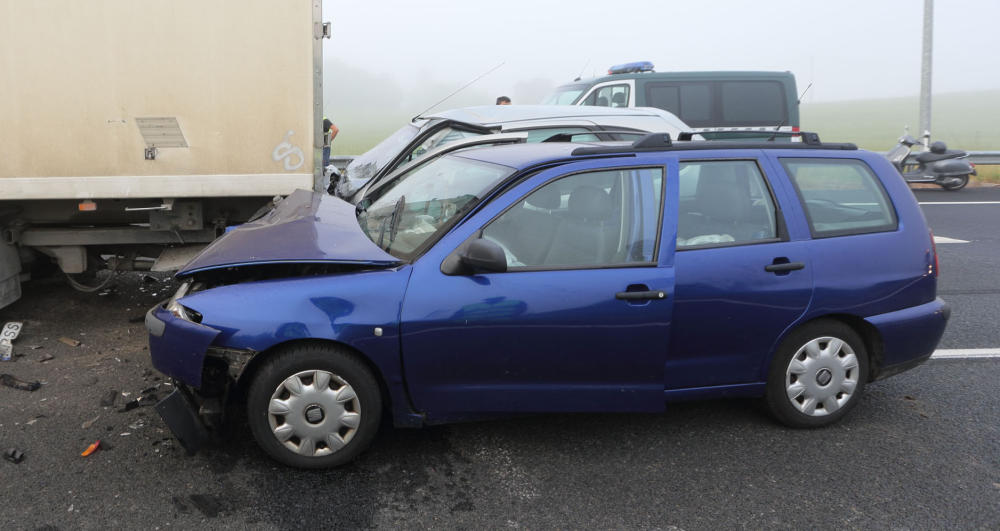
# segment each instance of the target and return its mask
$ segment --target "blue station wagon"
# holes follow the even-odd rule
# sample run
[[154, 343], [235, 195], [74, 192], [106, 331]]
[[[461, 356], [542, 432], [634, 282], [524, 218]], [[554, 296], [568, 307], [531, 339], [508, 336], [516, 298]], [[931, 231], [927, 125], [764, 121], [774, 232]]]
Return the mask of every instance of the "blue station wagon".
[[735, 396], [762, 397], [776, 420], [793, 427], [819, 427], [837, 421], [857, 404], [866, 384], [920, 364], [932, 354], [945, 328], [950, 309], [936, 294], [938, 267], [932, 236], [911, 191], [884, 157], [846, 144], [821, 143], [815, 135], [803, 133], [803, 142], [674, 141], [666, 134], [652, 134], [632, 143], [533, 143], [468, 149], [428, 160], [379, 184], [357, 206], [328, 195], [299, 191], [280, 201], [271, 212], [222, 236], [177, 274], [183, 285], [170, 300], [150, 310], [146, 318], [153, 364], [179, 387], [156, 408], [185, 447], [195, 451], [221, 422], [230, 404], [245, 404], [250, 431], [267, 454], [286, 465], [308, 468], [336, 466], [355, 458], [373, 440], [383, 415], [405, 427], [522, 413], [660, 411], [673, 400]]

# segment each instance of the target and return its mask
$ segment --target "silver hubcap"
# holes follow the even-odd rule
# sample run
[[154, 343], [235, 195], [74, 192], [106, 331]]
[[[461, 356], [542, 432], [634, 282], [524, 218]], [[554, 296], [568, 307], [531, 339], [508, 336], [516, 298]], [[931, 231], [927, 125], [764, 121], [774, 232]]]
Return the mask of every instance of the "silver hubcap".
[[331, 372], [316, 370], [296, 373], [279, 384], [272, 395], [268, 409], [268, 419], [273, 434], [286, 448], [300, 455], [313, 457], [329, 455], [343, 448], [354, 436], [360, 423], [361, 415], [360, 402], [354, 389], [344, 380]]
[[834, 413], [849, 402], [857, 387], [859, 372], [858, 360], [851, 346], [839, 338], [831, 337], [820, 337], [810, 341], [800, 348], [792, 358], [786, 370], [786, 393], [792, 405], [804, 414], [811, 416], [824, 416]]

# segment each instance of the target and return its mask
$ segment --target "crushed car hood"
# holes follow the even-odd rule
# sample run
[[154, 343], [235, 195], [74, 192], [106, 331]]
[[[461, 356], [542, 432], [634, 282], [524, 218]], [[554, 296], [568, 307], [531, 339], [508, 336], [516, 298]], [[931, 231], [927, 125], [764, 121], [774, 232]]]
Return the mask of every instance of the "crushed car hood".
[[354, 206], [333, 196], [305, 190], [297, 190], [277, 204], [273, 210], [261, 218], [234, 228], [208, 246], [177, 273], [178, 278], [209, 270], [239, 266], [278, 263], [331, 263], [385, 266], [398, 264], [400, 260], [382, 250], [363, 233], [356, 219]]

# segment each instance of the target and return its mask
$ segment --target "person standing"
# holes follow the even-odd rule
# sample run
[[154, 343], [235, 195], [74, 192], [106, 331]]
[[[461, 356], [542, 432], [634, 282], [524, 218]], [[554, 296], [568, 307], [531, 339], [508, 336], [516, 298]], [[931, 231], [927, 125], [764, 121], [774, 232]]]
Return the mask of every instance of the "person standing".
[[333, 122], [324, 116], [323, 123], [323, 137], [322, 166], [325, 172], [326, 167], [330, 164], [331, 146], [330, 148], [332, 142], [339, 132], [339, 130]]

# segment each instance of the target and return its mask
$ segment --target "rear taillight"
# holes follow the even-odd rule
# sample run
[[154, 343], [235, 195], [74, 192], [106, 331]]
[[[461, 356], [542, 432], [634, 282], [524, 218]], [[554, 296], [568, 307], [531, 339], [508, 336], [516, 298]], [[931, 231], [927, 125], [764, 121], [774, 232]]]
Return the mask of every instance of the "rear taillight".
[[930, 235], [932, 247], [933, 259], [932, 271], [935, 277], [939, 277], [939, 263], [938, 254], [936, 250], [936, 245], [933, 233], [931, 229]]

